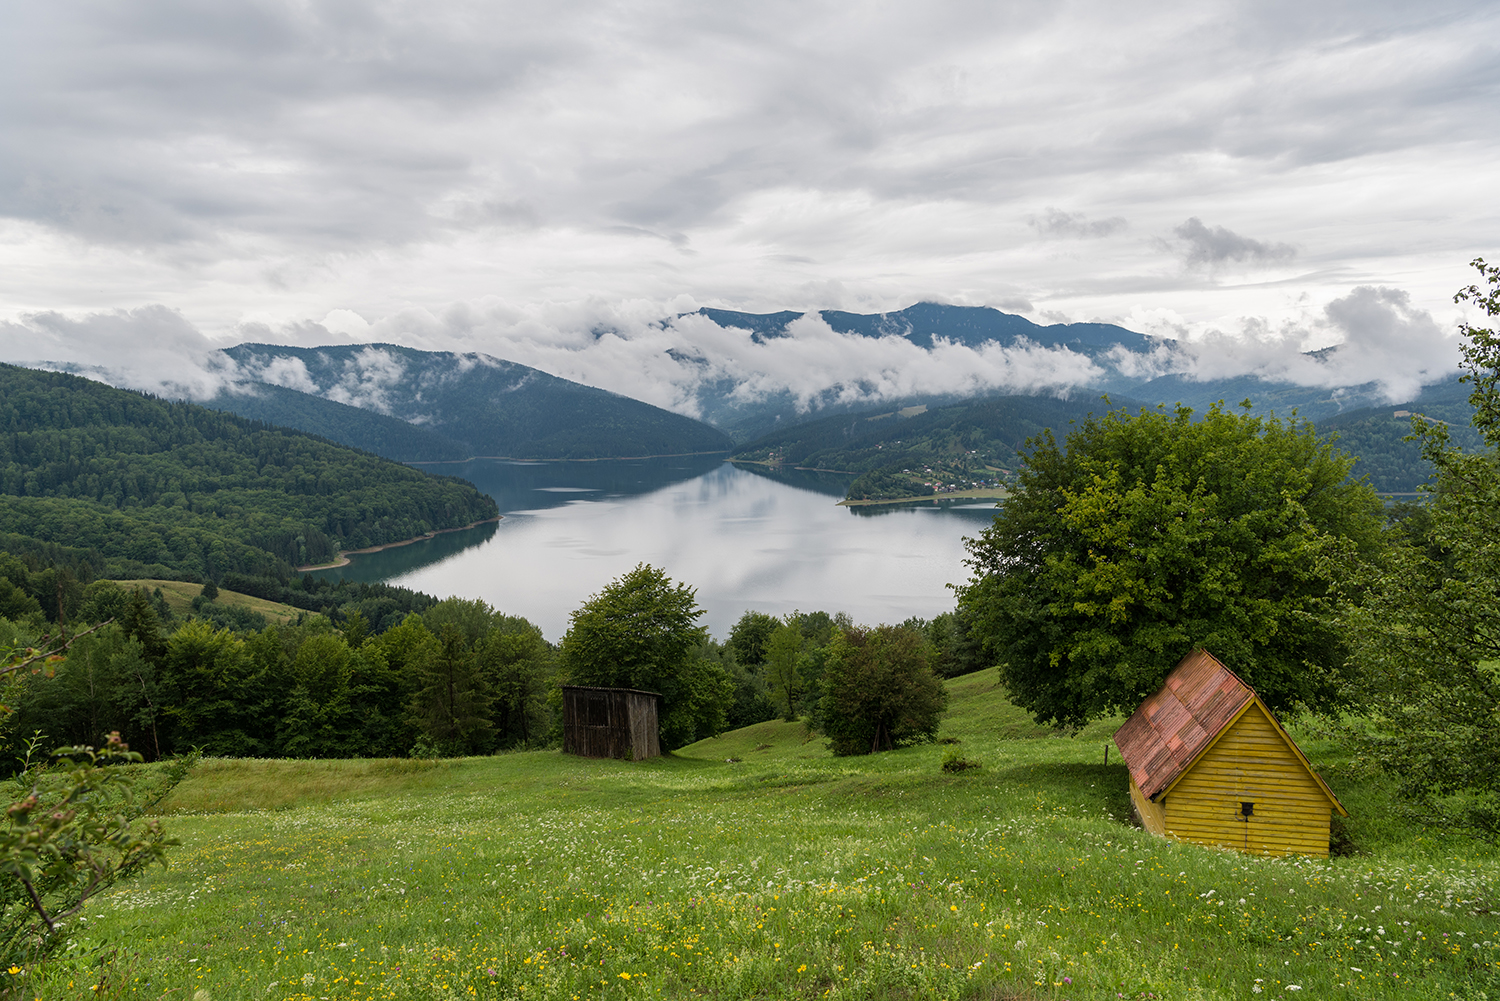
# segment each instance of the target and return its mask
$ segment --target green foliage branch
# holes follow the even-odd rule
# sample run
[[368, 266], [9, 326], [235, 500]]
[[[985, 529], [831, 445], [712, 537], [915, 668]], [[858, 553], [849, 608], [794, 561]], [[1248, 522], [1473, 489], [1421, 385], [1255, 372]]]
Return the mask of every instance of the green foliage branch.
[[[13, 796], [0, 829], [0, 994], [11, 996], [24, 989], [27, 977], [69, 939], [73, 919], [92, 896], [153, 863], [164, 862], [167, 849], [174, 844], [154, 818], [139, 822], [144, 814], [183, 779], [196, 761], [196, 754], [180, 758], [151, 774], [140, 769], [141, 759], [113, 731], [102, 746], [77, 745], [61, 749], [48, 758], [40, 754], [42, 734], [34, 735], [12, 784]], [[64, 661], [66, 650], [88, 630], [73, 637], [45, 637], [35, 645], [14, 646], [0, 653], [0, 677], [14, 683], [30, 671], [53, 670]]]
[[[1466, 830], [1492, 842], [1500, 842], [1500, 541], [1500, 463], [1494, 450], [1500, 443], [1500, 335], [1493, 328], [1461, 323], [1464, 381], [1472, 384], [1473, 423], [1489, 448], [1467, 452], [1454, 445], [1448, 426], [1415, 415], [1412, 420], [1413, 437], [1421, 442], [1423, 455], [1436, 470], [1430, 503], [1392, 529], [1398, 543], [1385, 563], [1367, 570], [1364, 599], [1346, 609], [1356, 668], [1351, 694], [1361, 705], [1360, 715], [1345, 720], [1345, 729], [1369, 760], [1399, 780], [1402, 797], [1426, 822]], [[1485, 281], [1460, 290], [1454, 300], [1475, 304], [1489, 316], [1500, 316], [1500, 268], [1479, 259], [1472, 262]]]

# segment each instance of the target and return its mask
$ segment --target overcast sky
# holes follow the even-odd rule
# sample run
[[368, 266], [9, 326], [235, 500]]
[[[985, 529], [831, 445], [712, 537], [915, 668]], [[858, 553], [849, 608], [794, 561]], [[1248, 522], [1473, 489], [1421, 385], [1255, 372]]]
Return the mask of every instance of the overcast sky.
[[1441, 371], [1453, 360], [1454, 291], [1471, 280], [1470, 258], [1500, 255], [1499, 8], [1495, 4], [1266, 2], [1110, 3], [506, 3], [201, 0], [2, 0], [6, 29], [0, 80], [0, 358], [84, 360], [153, 372], [202, 346], [251, 339], [308, 343], [377, 339], [482, 350], [667, 404], [682, 400], [682, 385], [649, 383], [664, 347], [655, 321], [703, 305], [752, 310], [892, 310], [923, 300], [996, 306], [1040, 321], [1098, 319], [1197, 342], [1200, 366], [1296, 375], [1296, 352], [1343, 341], [1372, 345], [1365, 370]]

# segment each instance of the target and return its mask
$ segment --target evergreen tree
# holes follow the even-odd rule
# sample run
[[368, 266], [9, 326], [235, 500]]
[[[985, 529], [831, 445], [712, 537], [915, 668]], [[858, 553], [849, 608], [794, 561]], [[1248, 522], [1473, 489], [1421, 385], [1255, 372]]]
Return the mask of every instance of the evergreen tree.
[[490, 721], [491, 699], [474, 653], [457, 626], [450, 622], [444, 624], [438, 639], [436, 653], [418, 676], [418, 688], [411, 704], [411, 716], [423, 736], [444, 755], [452, 756], [488, 753], [492, 748], [494, 729]]

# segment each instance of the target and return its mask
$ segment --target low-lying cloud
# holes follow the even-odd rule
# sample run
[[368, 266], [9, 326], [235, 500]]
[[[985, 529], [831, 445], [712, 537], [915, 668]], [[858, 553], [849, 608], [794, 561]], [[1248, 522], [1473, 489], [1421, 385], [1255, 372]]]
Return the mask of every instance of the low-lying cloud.
[[1111, 360], [1129, 375], [1142, 379], [1174, 374], [1201, 382], [1250, 374], [1269, 381], [1312, 387], [1332, 388], [1374, 385], [1388, 402], [1414, 399], [1424, 386], [1452, 377], [1458, 367], [1457, 335], [1443, 330], [1429, 313], [1414, 306], [1407, 291], [1383, 286], [1360, 286], [1326, 304], [1320, 312], [1276, 324], [1259, 317], [1242, 318], [1233, 329], [1211, 328], [1141, 354], [1112, 353]]
[[241, 327], [239, 340], [267, 343], [265, 348], [237, 363], [177, 313], [161, 306], [72, 317], [42, 312], [0, 324], [0, 359], [77, 372], [121, 386], [199, 402], [268, 383], [391, 414], [391, 396], [408, 376], [401, 356], [372, 345], [333, 370], [311, 374], [301, 360], [276, 353], [276, 343], [301, 346], [381, 342], [455, 353], [454, 366], [482, 364], [486, 354], [697, 417], [712, 417], [736, 406], [778, 396], [806, 413], [831, 404], [872, 403], [921, 396], [962, 396], [1000, 392], [1066, 394], [1119, 375], [1138, 380], [1176, 374], [1198, 382], [1248, 375], [1274, 382], [1329, 388], [1374, 384], [1389, 401], [1409, 399], [1456, 370], [1456, 340], [1401, 289], [1362, 285], [1302, 316], [1275, 321], [1256, 316], [1195, 330], [1168, 313], [1143, 317], [1155, 331], [1175, 335], [1142, 352], [1117, 351], [1097, 360], [1072, 350], [1022, 341], [971, 346], [938, 339], [929, 349], [896, 335], [874, 338], [835, 331], [816, 313], [803, 314], [788, 325], [785, 337], [755, 338], [749, 330], [718, 325], [689, 304], [575, 302], [523, 309], [499, 300], [458, 303], [437, 313], [415, 307], [369, 323], [342, 322], [342, 336], [321, 324]]

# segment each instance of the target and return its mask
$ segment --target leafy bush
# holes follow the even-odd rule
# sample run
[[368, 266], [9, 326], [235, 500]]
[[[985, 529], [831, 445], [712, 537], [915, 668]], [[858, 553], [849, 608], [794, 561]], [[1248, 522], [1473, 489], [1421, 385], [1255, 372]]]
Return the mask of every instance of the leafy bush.
[[958, 773], [968, 770], [982, 768], [981, 763], [964, 757], [956, 747], [950, 747], [944, 754], [941, 765], [942, 771], [946, 773]]
[[[194, 754], [149, 773], [140, 767], [141, 758], [111, 732], [102, 748], [81, 745], [65, 748], [46, 758], [40, 757], [41, 733], [30, 741], [21, 771], [12, 780], [12, 799], [0, 829], [0, 971], [0, 994], [11, 997], [25, 990], [27, 978], [69, 939], [72, 919], [92, 896], [151, 864], [162, 861], [172, 844], [155, 818], [139, 823], [144, 813], [178, 784], [197, 760]], [[56, 668], [70, 641], [41, 642], [37, 647], [12, 647], [0, 654], [0, 677], [14, 679], [29, 669]]]

